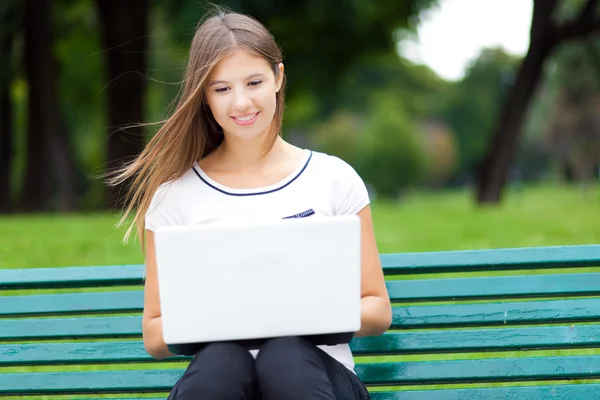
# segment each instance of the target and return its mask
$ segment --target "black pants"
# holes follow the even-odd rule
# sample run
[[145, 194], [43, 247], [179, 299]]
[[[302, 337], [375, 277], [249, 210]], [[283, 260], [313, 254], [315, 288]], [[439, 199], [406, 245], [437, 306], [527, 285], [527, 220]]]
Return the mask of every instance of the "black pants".
[[305, 340], [297, 337], [284, 337], [270, 340], [263, 344], [255, 360], [245, 347], [232, 342], [209, 344], [197, 353], [193, 358], [184, 374], [172, 389], [169, 400], [218, 400], [347, 400], [361, 400], [370, 398], [366, 387], [355, 374], [322, 350]]

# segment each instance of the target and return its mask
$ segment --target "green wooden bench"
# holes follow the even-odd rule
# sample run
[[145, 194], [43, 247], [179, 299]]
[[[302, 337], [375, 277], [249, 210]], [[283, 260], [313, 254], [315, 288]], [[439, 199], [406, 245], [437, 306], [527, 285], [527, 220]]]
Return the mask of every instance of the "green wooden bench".
[[[393, 304], [393, 330], [380, 337], [355, 339], [351, 344], [357, 361], [357, 373], [369, 385], [374, 400], [565, 399], [563, 400], [600, 399], [600, 267], [600, 245], [381, 255]], [[0, 270], [0, 286], [3, 292], [0, 298], [0, 397], [66, 395], [60, 398], [132, 398], [163, 398], [184, 370], [188, 358], [156, 361], [146, 354], [141, 343], [142, 265], [45, 269]]]

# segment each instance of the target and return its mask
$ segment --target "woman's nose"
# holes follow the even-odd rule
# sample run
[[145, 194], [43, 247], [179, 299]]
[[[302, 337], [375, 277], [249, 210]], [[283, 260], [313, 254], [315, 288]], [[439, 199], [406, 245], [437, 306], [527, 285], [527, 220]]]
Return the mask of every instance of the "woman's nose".
[[242, 91], [238, 91], [233, 95], [235, 96], [234, 101], [234, 107], [240, 110], [244, 110], [248, 109], [251, 105], [252, 101], [250, 97], [245, 91], [241, 90]]

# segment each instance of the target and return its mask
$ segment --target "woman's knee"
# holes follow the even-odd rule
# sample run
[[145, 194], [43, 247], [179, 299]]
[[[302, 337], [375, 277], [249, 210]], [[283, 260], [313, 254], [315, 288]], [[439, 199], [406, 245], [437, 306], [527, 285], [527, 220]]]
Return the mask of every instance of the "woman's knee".
[[254, 360], [251, 354], [243, 347], [234, 343], [223, 342], [209, 344], [202, 349], [194, 356], [184, 374], [173, 390], [173, 398], [177, 399], [200, 398], [206, 399], [237, 398], [249, 398], [254, 390], [255, 378]]
[[310, 399], [314, 398], [333, 399], [332, 390], [324, 363], [319, 353], [319, 349], [309, 342], [299, 337], [283, 337], [268, 341], [261, 347], [256, 360], [256, 372], [261, 392], [265, 399], [280, 398], [285, 395], [287, 399]]
[[240, 365], [246, 368], [253, 368], [253, 363], [254, 359], [248, 350], [242, 346], [234, 342], [215, 342], [207, 345], [196, 353], [192, 361], [198, 363], [208, 363], [212, 367], [219, 366], [228, 369], [233, 365], [230, 364]]
[[274, 364], [294, 364], [296, 365], [303, 360], [318, 357], [316, 353], [319, 349], [303, 338], [294, 336], [292, 337], [284, 337], [272, 339], [261, 346], [257, 359], [257, 368]]

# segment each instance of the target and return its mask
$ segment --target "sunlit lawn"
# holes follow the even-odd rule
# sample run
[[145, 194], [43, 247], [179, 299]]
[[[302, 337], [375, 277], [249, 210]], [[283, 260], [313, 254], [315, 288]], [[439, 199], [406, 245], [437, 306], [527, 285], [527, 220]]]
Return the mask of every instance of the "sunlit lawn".
[[[376, 201], [372, 204], [377, 238], [381, 253], [437, 250], [470, 249], [600, 243], [600, 187], [596, 186], [585, 192], [577, 188], [553, 187], [531, 188], [507, 193], [505, 201], [500, 207], [477, 208], [471, 200], [471, 193], [464, 191], [440, 194], [413, 194], [398, 202]], [[126, 245], [122, 240], [124, 229], [114, 230], [117, 216], [109, 213], [99, 213], [87, 215], [0, 216], [0, 268], [42, 267], [141, 263], [143, 260], [138, 240], [132, 240]]]

